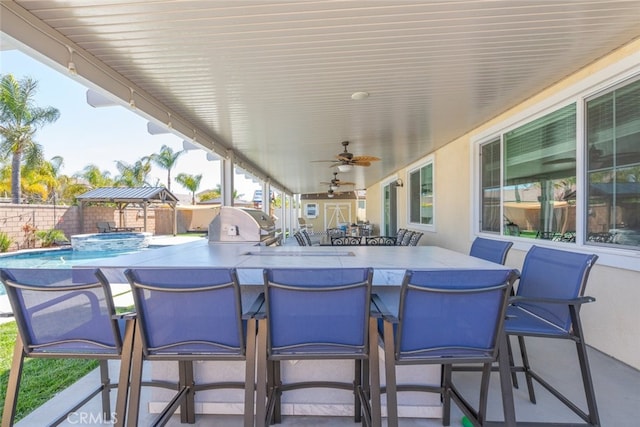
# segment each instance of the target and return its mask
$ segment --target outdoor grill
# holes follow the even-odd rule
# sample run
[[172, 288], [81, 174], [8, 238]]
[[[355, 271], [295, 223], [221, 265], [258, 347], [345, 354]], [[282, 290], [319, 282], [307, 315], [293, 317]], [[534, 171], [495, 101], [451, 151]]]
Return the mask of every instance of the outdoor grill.
[[266, 213], [258, 209], [242, 208], [224, 206], [220, 208], [220, 213], [210, 223], [208, 232], [209, 238], [209, 242], [222, 243], [254, 243], [264, 246], [272, 246], [279, 245], [281, 240], [281, 234], [276, 228], [274, 220]]

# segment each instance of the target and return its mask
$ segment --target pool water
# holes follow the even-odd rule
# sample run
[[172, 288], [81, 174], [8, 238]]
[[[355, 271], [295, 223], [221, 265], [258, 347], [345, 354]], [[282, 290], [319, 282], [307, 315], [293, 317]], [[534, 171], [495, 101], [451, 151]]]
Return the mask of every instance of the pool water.
[[[52, 250], [42, 251], [35, 251], [12, 255], [0, 256], [0, 268], [68, 268], [95, 260], [100, 259], [116, 257], [117, 256], [149, 250], [157, 246], [142, 249], [126, 251], [105, 250], [97, 251], [75, 251], [71, 249]], [[4, 288], [0, 282], [0, 295], [6, 294]]]

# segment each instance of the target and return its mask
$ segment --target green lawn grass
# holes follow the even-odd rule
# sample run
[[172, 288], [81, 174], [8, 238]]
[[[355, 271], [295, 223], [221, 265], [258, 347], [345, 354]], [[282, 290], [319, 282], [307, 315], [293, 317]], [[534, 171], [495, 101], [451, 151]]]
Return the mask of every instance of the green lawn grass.
[[[98, 366], [98, 361], [77, 359], [26, 359], [24, 365], [16, 412], [16, 421], [24, 417], [49, 400], [55, 395], [69, 386]], [[13, 352], [17, 331], [16, 322], [9, 322], [0, 325], [0, 403], [5, 401], [8, 378], [13, 356]], [[4, 405], [0, 405], [0, 419], [2, 416]]]

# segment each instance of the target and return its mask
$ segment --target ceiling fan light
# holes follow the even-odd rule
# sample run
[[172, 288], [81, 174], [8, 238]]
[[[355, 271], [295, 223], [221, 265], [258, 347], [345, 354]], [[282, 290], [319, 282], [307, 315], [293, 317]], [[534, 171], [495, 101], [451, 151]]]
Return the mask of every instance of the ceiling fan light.
[[334, 193], [332, 192], [328, 192], [327, 196], [328, 198], [332, 198], [334, 197]]
[[331, 184], [330, 189], [334, 191], [338, 189], [338, 186], [336, 185], [332, 185]]
[[369, 93], [365, 91], [357, 91], [352, 94], [351, 97], [354, 100], [361, 100], [365, 99], [369, 97]]
[[352, 170], [353, 166], [349, 164], [340, 164], [342, 165], [338, 165], [338, 170], [341, 172], [348, 172]]

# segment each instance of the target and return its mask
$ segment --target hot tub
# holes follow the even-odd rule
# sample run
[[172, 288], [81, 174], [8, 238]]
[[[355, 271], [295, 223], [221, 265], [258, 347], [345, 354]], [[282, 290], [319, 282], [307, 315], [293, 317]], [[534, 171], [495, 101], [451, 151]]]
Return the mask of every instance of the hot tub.
[[98, 233], [74, 235], [71, 236], [71, 243], [73, 250], [82, 251], [99, 251], [103, 250], [122, 251], [127, 251], [145, 248], [150, 244], [152, 233], [148, 232], [113, 232], [111, 233]]

